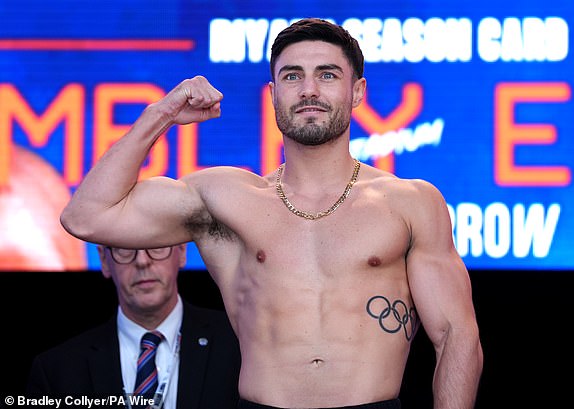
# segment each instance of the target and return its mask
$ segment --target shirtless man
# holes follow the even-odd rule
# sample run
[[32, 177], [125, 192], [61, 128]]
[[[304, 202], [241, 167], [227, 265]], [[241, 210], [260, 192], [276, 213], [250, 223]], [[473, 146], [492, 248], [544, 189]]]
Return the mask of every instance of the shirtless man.
[[137, 182], [139, 169], [157, 138], [174, 124], [187, 124], [219, 117], [222, 94], [202, 76], [184, 80], [158, 102], [148, 106], [124, 137], [114, 144], [86, 176], [60, 218], [68, 232], [84, 240], [119, 247], [158, 247], [194, 241], [220, 290], [232, 324], [241, 344], [242, 362], [239, 384], [240, 408], [334, 408], [339, 407], [400, 408], [398, 397], [411, 341], [420, 322], [437, 351], [433, 388], [434, 408], [472, 409], [482, 369], [482, 353], [467, 270], [453, 246], [450, 218], [443, 197], [435, 187], [421, 180], [406, 180], [354, 160], [349, 153], [351, 110], [359, 105], [366, 91], [362, 54], [357, 42], [341, 27], [316, 19], [305, 19], [280, 32], [272, 48], [270, 91], [284, 140], [285, 165], [264, 177], [235, 167], [211, 167], [175, 180], [162, 177]]

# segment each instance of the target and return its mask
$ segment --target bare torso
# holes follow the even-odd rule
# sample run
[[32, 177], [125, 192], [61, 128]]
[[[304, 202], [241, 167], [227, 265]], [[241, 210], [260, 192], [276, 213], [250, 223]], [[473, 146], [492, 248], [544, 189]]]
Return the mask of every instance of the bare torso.
[[[418, 315], [435, 350], [436, 362], [433, 383], [434, 406], [470, 408], [474, 405], [483, 360], [468, 274], [452, 240], [452, 226], [445, 200], [435, 186], [419, 180], [404, 180], [365, 164], [349, 196], [335, 212], [320, 220], [306, 220], [290, 212], [276, 193], [275, 173], [262, 177], [242, 169], [217, 166], [197, 171], [176, 180], [164, 176], [136, 181], [151, 146], [170, 126], [201, 122], [219, 117], [222, 94], [200, 75], [183, 81], [158, 102], [149, 105], [123, 138], [115, 142], [88, 173], [59, 217], [66, 230], [79, 239], [109, 246], [132, 248], [153, 248], [195, 241], [207, 268], [220, 289], [228, 315], [239, 339], [243, 359], [238, 389], [242, 398], [277, 407], [304, 408], [349, 406], [397, 397]], [[318, 42], [311, 47], [304, 40], [300, 46], [289, 45], [281, 54], [284, 79], [270, 84], [271, 95], [284, 128], [292, 116], [295, 126], [328, 120], [338, 128], [350, 120], [349, 108], [356, 108], [363, 98], [366, 80], [345, 81], [351, 68], [343, 55], [334, 53], [332, 44]], [[289, 160], [283, 175], [284, 192], [298, 209], [317, 212], [329, 208], [340, 196], [353, 163], [349, 153], [350, 131], [348, 125], [336, 138], [313, 145], [283, 137], [283, 152]], [[320, 97], [337, 109], [327, 110], [323, 105], [298, 107], [304, 97], [310, 100]], [[420, 314], [413, 313], [415, 299]]]
[[412, 337], [416, 327], [405, 261], [411, 239], [407, 217], [408, 195], [400, 192], [405, 182], [364, 165], [361, 176], [347, 200], [331, 215], [313, 222], [291, 214], [277, 196], [272, 178], [243, 174], [234, 182], [238, 188], [210, 186], [210, 194], [219, 195], [217, 202], [204, 198], [210, 214], [232, 231], [228, 237], [206, 234], [196, 241], [207, 267], [221, 290], [227, 311], [240, 341], [242, 358], [239, 392], [244, 399], [280, 407], [318, 407], [351, 405], [394, 398], [398, 395]]

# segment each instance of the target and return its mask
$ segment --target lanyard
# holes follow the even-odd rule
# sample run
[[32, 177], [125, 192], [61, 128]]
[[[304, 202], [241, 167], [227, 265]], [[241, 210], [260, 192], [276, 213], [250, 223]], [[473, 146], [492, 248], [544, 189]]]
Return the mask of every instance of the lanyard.
[[[167, 369], [162, 376], [162, 380], [159, 385], [154, 395], [154, 404], [148, 407], [152, 409], [162, 409], [165, 402], [165, 399], [172, 374], [174, 369], [177, 364], [180, 350], [181, 346], [181, 339], [182, 337], [180, 328], [177, 336], [171, 361]], [[124, 393], [125, 399], [126, 409], [132, 409], [131, 398]]]
[[173, 355], [171, 362], [166, 371], [162, 377], [162, 381], [159, 385], [154, 395], [154, 405], [151, 406], [151, 409], [161, 409], [163, 406], [167, 392], [170, 382], [172, 372], [177, 363], [180, 349], [181, 345], [181, 328], [178, 333]]

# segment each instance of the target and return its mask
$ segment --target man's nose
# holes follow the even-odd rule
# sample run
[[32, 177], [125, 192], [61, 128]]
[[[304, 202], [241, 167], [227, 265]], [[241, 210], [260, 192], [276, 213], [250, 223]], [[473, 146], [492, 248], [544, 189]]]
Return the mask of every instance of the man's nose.
[[316, 78], [308, 77], [301, 82], [301, 87], [299, 92], [299, 96], [303, 99], [314, 98], [318, 97], [320, 93], [318, 85], [315, 79]]
[[137, 249], [136, 256], [134, 262], [138, 265], [146, 265], [151, 263], [152, 261], [150, 257], [145, 250], [141, 249]]

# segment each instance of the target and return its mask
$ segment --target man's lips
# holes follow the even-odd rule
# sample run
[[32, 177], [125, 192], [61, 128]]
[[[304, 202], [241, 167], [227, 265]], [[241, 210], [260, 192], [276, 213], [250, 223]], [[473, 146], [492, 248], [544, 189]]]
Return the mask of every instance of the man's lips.
[[145, 279], [143, 280], [139, 280], [134, 283], [135, 286], [146, 286], [151, 285], [159, 281], [156, 279]]
[[310, 113], [321, 112], [325, 112], [327, 111], [323, 108], [318, 106], [306, 106], [295, 110], [295, 113]]

